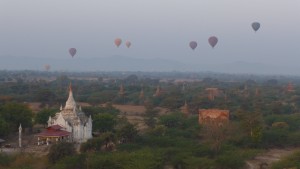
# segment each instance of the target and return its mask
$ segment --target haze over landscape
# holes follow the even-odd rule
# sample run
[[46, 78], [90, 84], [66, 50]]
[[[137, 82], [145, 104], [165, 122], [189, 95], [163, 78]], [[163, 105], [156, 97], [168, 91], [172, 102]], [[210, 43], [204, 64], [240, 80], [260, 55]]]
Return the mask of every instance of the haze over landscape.
[[[80, 0], [52, 1], [39, 1], [29, 0], [23, 1], [11, 0], [0, 2], [0, 18], [1, 22], [0, 35], [0, 69], [17, 70], [27, 69], [34, 70], [42, 70], [45, 64], [51, 64], [51, 70], [84, 71], [111, 71], [115, 70], [130, 71], [208, 71], [235, 73], [280, 74], [290, 74], [297, 75], [300, 69], [298, 65], [300, 53], [298, 46], [300, 37], [300, 22], [297, 18], [299, 14], [300, 1], [263, 0], [243, 1], [234, 0], [220, 1], [216, 0], [204, 1], [156, 0], [148, 1], [132, 0], [122, 1], [118, 0], [104, 1], [91, 0], [84, 3]], [[219, 40], [217, 45], [213, 50], [206, 40], [212, 35], [217, 36]], [[261, 29], [255, 33], [251, 27], [251, 23], [256, 21], [261, 22]], [[193, 40], [198, 41], [198, 46], [194, 52], [189, 48], [188, 43]], [[124, 43], [118, 49], [113, 43], [114, 39], [120, 37]], [[68, 50], [74, 46], [78, 52], [74, 58], [69, 57]], [[129, 40], [133, 43], [129, 49], [125, 48], [124, 41]]]
[[0, 169], [264, 169], [300, 169], [300, 47], [300, 0], [123, 0], [0, 0]]

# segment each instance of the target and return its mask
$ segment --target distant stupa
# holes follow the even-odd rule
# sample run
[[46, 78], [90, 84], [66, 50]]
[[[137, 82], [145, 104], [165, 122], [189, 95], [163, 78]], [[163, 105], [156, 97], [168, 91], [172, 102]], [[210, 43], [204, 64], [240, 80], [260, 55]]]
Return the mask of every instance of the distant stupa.
[[207, 96], [209, 100], [213, 101], [218, 94], [219, 96], [219, 92], [218, 88], [206, 88], [205, 91], [209, 94]]
[[123, 84], [120, 85], [119, 94], [120, 96], [124, 96], [125, 92], [123, 85]]
[[153, 95], [155, 97], [159, 97], [161, 94], [161, 90], [159, 85], [158, 84], [156, 91]]
[[255, 91], [255, 95], [257, 98], [260, 94], [260, 91], [257, 87]]
[[184, 106], [181, 107], [181, 111], [185, 116], [189, 116], [189, 108], [187, 103], [186, 100]]
[[286, 87], [286, 91], [289, 92], [294, 92], [295, 90], [294, 91], [294, 86], [290, 81]]
[[142, 99], [144, 99], [145, 95], [144, 97], [144, 92], [143, 87], [140, 92], [139, 98]]

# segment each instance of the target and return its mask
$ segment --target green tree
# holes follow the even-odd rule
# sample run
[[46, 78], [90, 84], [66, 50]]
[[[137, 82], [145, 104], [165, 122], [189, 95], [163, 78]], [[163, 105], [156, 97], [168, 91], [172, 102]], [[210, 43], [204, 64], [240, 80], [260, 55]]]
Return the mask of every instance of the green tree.
[[128, 122], [126, 123], [117, 130], [118, 137], [119, 137], [121, 142], [124, 143], [133, 142], [138, 135], [138, 129], [137, 131], [136, 126], [133, 125]]
[[33, 114], [29, 107], [28, 106], [24, 104], [14, 103], [8, 103], [4, 105], [3, 105], [1, 109], [0, 110], [0, 115], [10, 126], [12, 130], [17, 130], [17, 129], [21, 123], [22, 125], [22, 127], [31, 127], [32, 125]]
[[48, 154], [48, 158], [51, 163], [55, 163], [61, 159], [63, 159], [65, 157], [70, 156], [75, 154], [75, 149], [73, 144], [72, 143], [62, 142], [61, 143], [55, 144], [52, 145], [50, 149]]
[[101, 104], [104, 103], [108, 102], [112, 100], [116, 97], [116, 91], [112, 90], [104, 90], [106, 91], [96, 92], [98, 93], [93, 93], [87, 98], [87, 102], [93, 105]]
[[109, 143], [114, 143], [116, 141], [116, 137], [115, 137], [114, 133], [108, 132], [104, 133], [103, 133], [98, 137], [93, 138], [89, 140], [85, 143], [81, 144], [80, 150], [81, 152], [85, 152], [94, 151], [94, 152], [101, 151], [106, 150], [104, 151], [109, 151], [113, 150], [113, 146]]
[[56, 98], [55, 93], [52, 91], [48, 89], [40, 89], [42, 90], [37, 91], [36, 96], [36, 100], [38, 100], [38, 101], [43, 103], [44, 104], [48, 103], [49, 104], [53, 103]]
[[241, 128], [251, 137], [254, 142], [258, 142], [261, 141], [263, 129], [263, 125], [262, 116], [260, 112], [256, 111], [252, 112], [242, 111], [240, 110], [237, 115], [240, 120]]
[[154, 128], [157, 122], [157, 120], [158, 110], [153, 108], [153, 106], [147, 106], [146, 109], [144, 121], [145, 121], [146, 125], [148, 125], [148, 127], [153, 128]]
[[0, 137], [2, 137], [8, 135], [10, 131], [10, 127], [8, 123], [0, 116]]
[[86, 152], [90, 151], [94, 152], [101, 151], [101, 148], [105, 142], [104, 138], [102, 137], [96, 137], [91, 139], [90, 139], [86, 142], [82, 144], [81, 143], [80, 151], [82, 152]]
[[90, 168], [87, 168], [86, 159], [87, 158], [85, 154], [82, 154], [74, 156], [69, 156], [62, 159], [57, 162], [51, 169], [86, 169], [86, 168], [88, 169]]
[[56, 109], [42, 109], [41, 111], [36, 114], [35, 119], [35, 123], [42, 124], [43, 124], [45, 128], [45, 124], [46, 125], [49, 118], [49, 116], [54, 116], [57, 111]]
[[203, 125], [203, 128], [202, 133], [204, 137], [211, 145], [211, 149], [217, 154], [221, 150], [222, 146], [226, 140], [228, 140], [231, 135], [231, 132], [232, 134], [234, 130], [232, 125], [228, 122], [225, 122], [221, 124], [217, 123], [208, 123]]
[[93, 130], [96, 131], [104, 132], [111, 131], [113, 130], [116, 124], [116, 118], [118, 117], [107, 113], [101, 113], [103, 114], [98, 114], [94, 116], [93, 121]]
[[91, 115], [93, 119], [97, 114], [99, 114], [105, 113], [113, 115], [117, 115], [119, 114], [119, 110], [115, 108], [109, 103], [104, 107], [95, 107], [97, 106], [84, 107], [82, 108], [83, 112], [85, 112], [87, 116]]
[[183, 114], [178, 112], [174, 113], [168, 115], [165, 115], [160, 117], [160, 123], [162, 124], [168, 128], [179, 128], [184, 126], [184, 118], [185, 118]]
[[226, 169], [238, 169], [243, 168], [244, 164], [245, 166], [245, 161], [239, 153], [232, 151], [234, 152], [227, 152], [217, 157], [216, 162], [219, 167], [219, 168]]

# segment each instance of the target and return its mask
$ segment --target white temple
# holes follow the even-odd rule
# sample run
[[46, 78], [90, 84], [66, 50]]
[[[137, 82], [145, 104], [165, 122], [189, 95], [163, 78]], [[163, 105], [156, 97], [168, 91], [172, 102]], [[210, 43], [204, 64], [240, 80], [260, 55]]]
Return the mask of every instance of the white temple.
[[60, 125], [65, 130], [69, 132], [71, 132], [71, 140], [72, 142], [81, 143], [86, 141], [91, 138], [92, 138], [92, 120], [91, 116], [87, 117], [83, 111], [82, 113], [81, 107], [78, 108], [74, 99], [73, 96], [71, 85], [70, 84], [69, 91], [69, 96], [64, 109], [61, 105], [60, 112], [57, 112], [55, 116], [53, 117], [50, 116], [48, 122], [48, 127], [54, 125]]

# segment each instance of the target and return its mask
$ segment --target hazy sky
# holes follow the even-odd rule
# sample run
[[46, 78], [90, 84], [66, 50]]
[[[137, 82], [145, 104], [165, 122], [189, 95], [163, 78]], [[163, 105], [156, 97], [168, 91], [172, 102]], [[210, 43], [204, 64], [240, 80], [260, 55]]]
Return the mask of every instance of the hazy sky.
[[[74, 59], [78, 57], [109, 57], [115, 55], [121, 55], [139, 58], [157, 58], [172, 59], [183, 62], [198, 63], [209, 63], [213, 62], [226, 63], [239, 61], [264, 63], [283, 66], [296, 65], [300, 64], [300, 0], [0, 0], [0, 56], [45, 57], [54, 57], [58, 58], [69, 57], [68, 52], [69, 47], [75, 47], [78, 51]], [[123, 45], [119, 48], [114, 47], [113, 40], [118, 37], [132, 41], [132, 46], [129, 50]], [[212, 35], [219, 37], [219, 42], [213, 51], [206, 40]], [[261, 29], [255, 34], [250, 25], [255, 21], [261, 22]], [[193, 52], [187, 45], [192, 40], [198, 41], [198, 48]]]

